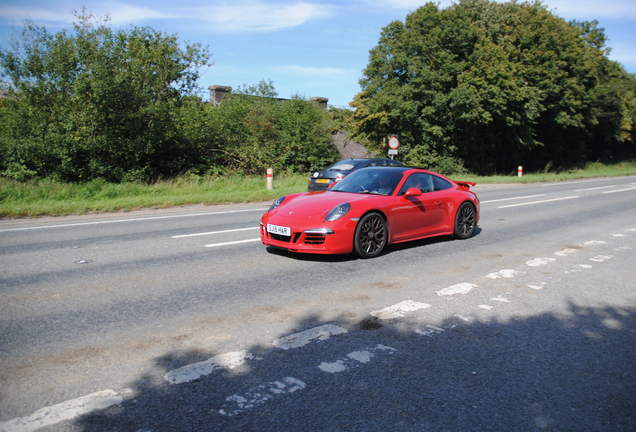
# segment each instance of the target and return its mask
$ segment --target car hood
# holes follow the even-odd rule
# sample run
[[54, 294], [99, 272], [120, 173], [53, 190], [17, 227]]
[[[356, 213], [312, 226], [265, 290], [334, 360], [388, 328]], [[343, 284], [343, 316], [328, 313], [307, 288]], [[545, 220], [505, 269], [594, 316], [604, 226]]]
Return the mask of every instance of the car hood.
[[321, 217], [326, 215], [331, 209], [340, 204], [348, 202], [350, 203], [368, 198], [371, 195], [326, 191], [319, 192], [309, 192], [287, 199], [278, 207], [272, 212], [278, 216], [283, 217], [304, 218]]

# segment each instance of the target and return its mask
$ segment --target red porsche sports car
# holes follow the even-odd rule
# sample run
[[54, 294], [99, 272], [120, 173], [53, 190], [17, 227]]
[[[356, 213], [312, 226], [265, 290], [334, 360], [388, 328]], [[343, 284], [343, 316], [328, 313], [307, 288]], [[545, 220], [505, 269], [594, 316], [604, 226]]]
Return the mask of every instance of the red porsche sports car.
[[480, 205], [478, 197], [469, 189], [476, 183], [450, 180], [439, 174], [422, 169], [403, 167], [375, 167], [361, 169], [352, 173], [326, 191], [291, 194], [277, 199], [261, 219], [261, 238], [264, 245], [296, 252], [323, 254], [341, 254], [353, 252], [361, 258], [370, 258], [379, 255], [386, 245], [441, 235], [452, 235], [460, 239], [467, 239], [473, 234], [479, 220]]

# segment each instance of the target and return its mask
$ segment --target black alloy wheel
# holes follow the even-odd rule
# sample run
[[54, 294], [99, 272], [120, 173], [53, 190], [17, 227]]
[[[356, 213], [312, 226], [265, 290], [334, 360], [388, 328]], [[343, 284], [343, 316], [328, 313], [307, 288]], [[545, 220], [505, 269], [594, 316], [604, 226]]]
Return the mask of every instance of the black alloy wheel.
[[361, 219], [355, 231], [354, 244], [354, 250], [357, 256], [361, 258], [372, 258], [380, 254], [387, 242], [387, 225], [383, 217], [377, 213], [369, 213]]
[[459, 208], [456, 214], [454, 234], [454, 237], [460, 239], [466, 239], [472, 236], [475, 229], [476, 211], [472, 203], [464, 202]]

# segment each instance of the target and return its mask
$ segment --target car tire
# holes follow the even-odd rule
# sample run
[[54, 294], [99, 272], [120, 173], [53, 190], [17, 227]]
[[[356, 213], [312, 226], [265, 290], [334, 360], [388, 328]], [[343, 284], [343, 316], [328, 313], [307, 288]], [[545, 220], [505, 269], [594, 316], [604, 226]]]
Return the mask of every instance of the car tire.
[[476, 211], [474, 206], [468, 202], [464, 202], [459, 208], [456, 214], [454, 232], [454, 237], [458, 239], [467, 239], [473, 235], [476, 225]]
[[364, 216], [357, 225], [354, 237], [354, 251], [357, 256], [364, 259], [376, 257], [380, 254], [387, 242], [388, 233], [387, 224], [384, 218], [379, 213], [373, 212]]

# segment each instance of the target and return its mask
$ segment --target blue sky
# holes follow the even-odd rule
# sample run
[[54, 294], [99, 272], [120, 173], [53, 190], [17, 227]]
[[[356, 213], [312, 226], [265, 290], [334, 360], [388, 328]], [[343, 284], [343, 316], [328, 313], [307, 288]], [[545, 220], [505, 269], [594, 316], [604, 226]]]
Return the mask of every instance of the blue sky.
[[[381, 29], [394, 20], [404, 20], [407, 14], [426, 2], [413, 0], [352, 0], [348, 1], [310, 0], [237, 0], [229, 1], [207, 0], [100, 0], [2, 0], [0, 4], [0, 46], [7, 49], [14, 29], [20, 30], [26, 18], [45, 26], [51, 32], [72, 28], [73, 10], [85, 9], [99, 15], [110, 14], [112, 27], [149, 26], [170, 34], [176, 33], [181, 41], [198, 42], [209, 46], [214, 65], [202, 71], [200, 85], [205, 89], [214, 84], [236, 87], [242, 84], [255, 84], [262, 80], [272, 80], [281, 98], [299, 94], [308, 98], [312, 96], [328, 97], [331, 105], [346, 107], [360, 89], [358, 81], [368, 61], [369, 50], [377, 44]], [[543, 3], [557, 15], [567, 20], [598, 20], [609, 38], [608, 46], [612, 48], [610, 58], [621, 63], [629, 73], [636, 73], [636, 0], [547, 0]], [[440, 7], [450, 6], [450, 0], [441, 0]], [[201, 95], [206, 101], [209, 95], [205, 91]]]

